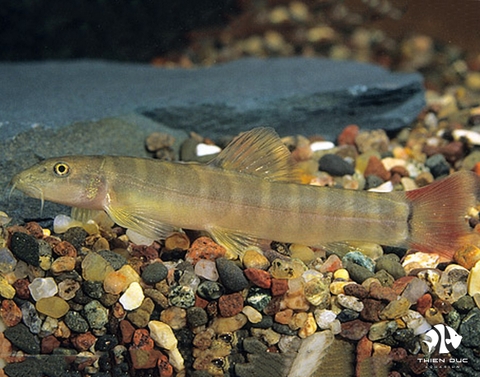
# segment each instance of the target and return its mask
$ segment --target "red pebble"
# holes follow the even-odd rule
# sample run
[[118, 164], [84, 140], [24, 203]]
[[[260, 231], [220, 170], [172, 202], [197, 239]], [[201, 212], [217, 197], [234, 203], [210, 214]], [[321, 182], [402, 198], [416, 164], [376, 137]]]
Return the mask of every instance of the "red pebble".
[[123, 344], [129, 344], [132, 340], [135, 329], [131, 323], [127, 320], [122, 320], [119, 325], [122, 337], [121, 342]]
[[135, 330], [135, 331], [133, 335], [133, 347], [144, 350], [152, 350], [154, 347], [154, 342], [150, 335], [149, 331], [146, 329], [142, 328]]
[[387, 170], [386, 169], [383, 164], [379, 158], [375, 156], [371, 156], [369, 159], [367, 166], [365, 170], [364, 175], [366, 177], [373, 175], [374, 175], [380, 178], [385, 181], [389, 180], [391, 176], [391, 173]]
[[12, 327], [18, 324], [22, 319], [22, 313], [20, 309], [13, 300], [4, 300], [1, 304], [0, 311], [0, 315], [4, 322], [7, 327]]
[[139, 257], [146, 261], [150, 261], [155, 260], [159, 258], [159, 254], [158, 251], [154, 247], [142, 245], [135, 245], [131, 244], [132, 252], [132, 256], [137, 257]]
[[220, 314], [224, 317], [231, 317], [241, 312], [244, 306], [244, 300], [241, 294], [237, 292], [237, 293], [230, 294], [221, 296], [218, 301], [218, 307]]
[[211, 238], [207, 237], [200, 237], [196, 239], [188, 250], [185, 259], [195, 265], [199, 259], [215, 260], [225, 255], [226, 251], [225, 247], [222, 246], [214, 242]]
[[75, 348], [80, 352], [88, 350], [95, 343], [97, 339], [96, 338], [92, 333], [88, 332], [84, 334], [80, 334], [71, 338], [71, 341]]
[[424, 316], [428, 309], [432, 308], [432, 301], [433, 303], [432, 296], [428, 293], [426, 293], [420, 297], [417, 301], [416, 310], [418, 312], [423, 316]]
[[17, 279], [12, 285], [14, 288], [18, 297], [22, 299], [29, 299], [30, 297], [30, 292], [28, 288], [30, 282], [26, 279]]
[[374, 282], [370, 285], [370, 287], [369, 294], [371, 298], [388, 301], [392, 301], [397, 300], [398, 296], [396, 292], [391, 288], [389, 287], [385, 287], [378, 283]]
[[271, 291], [273, 296], [279, 296], [285, 294], [288, 290], [288, 280], [284, 279], [280, 279], [272, 278], [271, 281]]
[[355, 145], [355, 140], [357, 136], [359, 133], [359, 126], [354, 124], [353, 124], [346, 126], [338, 137], [338, 145]]
[[170, 364], [166, 355], [163, 354], [158, 358], [157, 365], [159, 372], [160, 377], [169, 377], [173, 376], [173, 368], [171, 364]]
[[373, 349], [373, 342], [369, 340], [367, 336], [364, 336], [364, 337], [360, 339], [357, 345], [356, 352], [357, 350], [357, 365], [361, 363], [362, 361], [371, 357]]
[[344, 287], [344, 291], [346, 295], [348, 295], [356, 297], [360, 299], [364, 299], [368, 296], [368, 292], [366, 288], [361, 285], [356, 283], [351, 283], [353, 284], [348, 284]]
[[36, 222], [30, 222], [25, 225], [25, 227], [30, 235], [34, 236], [36, 238], [43, 238], [43, 230], [41, 226]]
[[53, 247], [53, 251], [58, 255], [61, 256], [68, 256], [76, 258], [77, 256], [77, 251], [73, 245], [67, 241], [61, 241]]
[[271, 287], [272, 282], [272, 278], [269, 272], [259, 269], [253, 268], [249, 268], [244, 270], [244, 273], [246, 276], [251, 282], [259, 287], [263, 288], [268, 289]]
[[376, 322], [380, 321], [379, 314], [385, 307], [387, 305], [378, 300], [368, 298], [363, 301], [364, 305], [364, 309], [361, 311], [360, 316], [361, 319], [370, 322]]
[[59, 347], [61, 343], [55, 336], [51, 335], [42, 338], [41, 345], [41, 353], [44, 354], [49, 354], [53, 352], [53, 350]]
[[210, 302], [206, 300], [197, 295], [195, 297], [195, 302], [194, 306], [199, 307], [205, 309], [209, 303]]
[[320, 272], [324, 273], [328, 272], [332, 272], [332, 273], [339, 269], [343, 267], [341, 259], [335, 254], [331, 254], [320, 267]]
[[419, 279], [414, 276], [410, 276], [412, 275], [408, 276], [405, 276], [398, 279], [393, 282], [392, 288], [397, 295], [401, 295], [401, 294], [409, 283], [414, 279]]
[[365, 336], [366, 336], [372, 324], [367, 322], [362, 321], [358, 319], [346, 322], [341, 324], [341, 330], [340, 335], [345, 338], [351, 340], [359, 340]]

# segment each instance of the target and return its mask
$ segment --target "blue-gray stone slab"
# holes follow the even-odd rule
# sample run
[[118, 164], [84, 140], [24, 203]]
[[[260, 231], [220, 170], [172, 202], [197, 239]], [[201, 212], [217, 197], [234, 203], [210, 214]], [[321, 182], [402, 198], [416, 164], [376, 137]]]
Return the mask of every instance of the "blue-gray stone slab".
[[[272, 126], [281, 134], [318, 134], [333, 140], [345, 125], [354, 123], [364, 128], [398, 129], [411, 123], [424, 106], [423, 78], [417, 73], [392, 73], [380, 67], [361, 63], [313, 58], [288, 58], [262, 59], [249, 58], [208, 68], [180, 69], [159, 68], [147, 65], [84, 60], [16, 63], [0, 63], [0, 189], [4, 188], [15, 173], [43, 158], [71, 154], [106, 154], [146, 156], [143, 139], [154, 130], [170, 132], [175, 135], [178, 145], [191, 130], [212, 138], [228, 134], [232, 135], [257, 126]], [[39, 202], [14, 194], [9, 200], [5, 191], [0, 197], [0, 210], [5, 211], [15, 219], [39, 217]], [[46, 218], [57, 213], [60, 207], [48, 204], [42, 214]]]

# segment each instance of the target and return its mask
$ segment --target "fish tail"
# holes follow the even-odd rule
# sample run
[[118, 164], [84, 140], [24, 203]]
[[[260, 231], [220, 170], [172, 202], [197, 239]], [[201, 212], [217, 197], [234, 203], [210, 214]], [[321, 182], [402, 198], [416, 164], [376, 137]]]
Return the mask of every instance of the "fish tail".
[[450, 260], [453, 259], [456, 250], [475, 239], [475, 235], [468, 223], [467, 216], [469, 209], [475, 206], [480, 195], [480, 179], [475, 173], [464, 171], [453, 174], [445, 179], [438, 181], [419, 189], [405, 192], [406, 197], [410, 204], [411, 208], [409, 224], [410, 234], [408, 246], [413, 249], [426, 252], [434, 252]]

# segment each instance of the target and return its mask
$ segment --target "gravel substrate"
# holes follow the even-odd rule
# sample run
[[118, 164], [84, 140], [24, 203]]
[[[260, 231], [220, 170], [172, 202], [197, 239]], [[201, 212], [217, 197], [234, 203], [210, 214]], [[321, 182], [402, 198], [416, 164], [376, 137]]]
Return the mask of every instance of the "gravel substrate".
[[[6, 363], [0, 376], [18, 377], [121, 376], [260, 376], [359, 376], [415, 377], [472, 376], [480, 374], [480, 245], [472, 241], [453, 251], [454, 260], [446, 260], [439, 255], [369, 243], [330, 244], [320, 248], [274, 242], [261, 249], [250, 247], [238, 260], [231, 260], [224, 247], [214, 242], [207, 234], [188, 231], [157, 241], [139, 238], [102, 217], [85, 224], [62, 215], [44, 221], [10, 224], [8, 214], [0, 213], [0, 315], [6, 328], [0, 335], [0, 354]], [[230, 29], [208, 35], [193, 35], [190, 48], [155, 63], [165, 65], [207, 65], [244, 56], [267, 56], [314, 55], [372, 61], [391, 68], [422, 71], [425, 75], [427, 106], [409, 127], [390, 135], [383, 130], [364, 130], [354, 124], [346, 125], [336, 142], [325, 141], [322, 135], [291, 135], [282, 139], [309, 180], [308, 184], [354, 190], [407, 191], [426, 186], [457, 171], [468, 170], [480, 175], [480, 56], [470, 56], [452, 47], [436, 44], [430, 37], [417, 35], [395, 42], [379, 31], [347, 27], [336, 29], [321, 18], [321, 10], [296, 2], [262, 8], [249, 31], [241, 26], [253, 21], [249, 13], [233, 22], [240, 34]], [[205, 162], [228, 141], [212, 140], [193, 133], [180, 149], [180, 159]], [[158, 158], [177, 159], [168, 135], [153, 135], [145, 141], [149, 151]], [[479, 205], [467, 212], [473, 234], [480, 232]]]

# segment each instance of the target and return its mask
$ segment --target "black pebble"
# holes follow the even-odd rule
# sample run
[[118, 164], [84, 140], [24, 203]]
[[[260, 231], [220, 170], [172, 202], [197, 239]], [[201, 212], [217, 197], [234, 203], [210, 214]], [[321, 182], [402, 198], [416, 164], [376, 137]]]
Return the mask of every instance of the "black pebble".
[[85, 294], [94, 299], [98, 299], [102, 297], [105, 293], [104, 289], [103, 288], [103, 283], [99, 281], [86, 281], [82, 284], [82, 288]]
[[18, 258], [33, 266], [39, 267], [39, 245], [36, 239], [32, 236], [25, 233], [16, 232], [11, 236], [10, 247], [13, 254]]
[[100, 336], [95, 344], [95, 346], [96, 350], [101, 351], [109, 351], [113, 349], [114, 347], [118, 345], [118, 341], [116, 337], [113, 335], [107, 335]]
[[242, 270], [232, 261], [225, 258], [217, 258], [216, 261], [216, 265], [219, 275], [221, 281], [224, 286], [231, 291], [236, 292], [240, 291], [248, 287], [248, 282], [244, 275]]
[[40, 353], [40, 347], [39, 343], [35, 337], [23, 323], [20, 323], [15, 326], [6, 328], [4, 331], [4, 336], [16, 347], [31, 355], [36, 355]]
[[319, 163], [319, 170], [326, 172], [332, 176], [336, 176], [353, 175], [355, 171], [353, 165], [346, 161], [341, 157], [337, 155], [333, 154], [326, 154], [320, 158]]
[[123, 256], [120, 254], [113, 251], [107, 250], [101, 250], [97, 253], [101, 256], [116, 270], [120, 269], [121, 267], [127, 263], [127, 259]]
[[222, 285], [217, 282], [211, 281], [204, 281], [198, 286], [197, 291], [198, 295], [203, 298], [207, 300], [215, 300], [221, 297], [225, 292], [225, 290]]
[[63, 234], [62, 238], [63, 240], [68, 242], [71, 244], [78, 250], [82, 247], [88, 234], [83, 228], [79, 227], [73, 227], [69, 229]]

